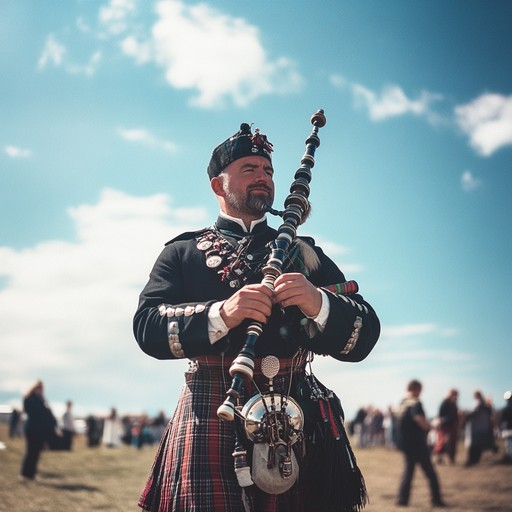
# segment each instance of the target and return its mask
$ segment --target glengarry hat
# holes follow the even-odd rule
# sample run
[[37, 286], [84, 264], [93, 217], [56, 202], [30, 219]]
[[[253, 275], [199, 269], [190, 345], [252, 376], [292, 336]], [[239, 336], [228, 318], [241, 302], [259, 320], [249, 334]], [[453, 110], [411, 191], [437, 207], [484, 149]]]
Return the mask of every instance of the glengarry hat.
[[251, 131], [251, 126], [246, 123], [242, 123], [239, 131], [220, 144], [213, 150], [210, 162], [207, 169], [208, 176], [212, 179], [220, 174], [225, 167], [237, 159], [248, 156], [262, 156], [266, 158], [271, 162], [271, 153], [273, 149], [272, 145], [267, 139], [266, 135], [261, 134], [258, 128], [253, 135]]

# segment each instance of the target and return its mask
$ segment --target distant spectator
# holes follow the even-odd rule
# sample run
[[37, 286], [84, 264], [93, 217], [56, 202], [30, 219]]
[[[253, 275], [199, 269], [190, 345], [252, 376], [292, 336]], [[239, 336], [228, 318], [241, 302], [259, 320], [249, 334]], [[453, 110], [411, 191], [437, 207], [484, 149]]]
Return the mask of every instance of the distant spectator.
[[49, 406], [46, 402], [43, 394], [44, 388], [42, 381], [37, 381], [30, 389], [24, 397], [23, 405], [27, 418], [25, 425], [26, 451], [22, 461], [21, 476], [22, 481], [33, 480], [36, 478], [38, 464], [41, 452], [46, 443], [50, 443], [55, 436], [60, 435], [57, 431], [57, 422]]
[[422, 391], [422, 384], [417, 380], [411, 380], [408, 385], [406, 397], [402, 400], [398, 414], [399, 446], [404, 455], [404, 468], [399, 488], [397, 506], [407, 506], [409, 502], [412, 482], [416, 464], [420, 465], [429, 482], [432, 502], [433, 507], [446, 507], [442, 499], [438, 478], [432, 463], [427, 438], [430, 428], [419, 397]]
[[124, 444], [131, 445], [132, 441], [132, 433], [133, 423], [132, 418], [128, 415], [126, 415], [122, 417], [123, 433], [121, 439]]
[[94, 417], [93, 415], [89, 415], [86, 419], [86, 429], [87, 441], [88, 447], [92, 447], [99, 446], [100, 444], [102, 432], [101, 429], [101, 424], [98, 418]]
[[360, 448], [366, 448], [368, 441], [368, 429], [366, 420], [368, 413], [366, 408], [361, 407], [357, 412], [352, 424], [351, 428], [353, 433], [357, 440], [357, 446]]
[[72, 405], [73, 405], [71, 401], [66, 401], [66, 410], [62, 417], [61, 427], [63, 438], [63, 449], [66, 450], [71, 451], [72, 449], [73, 438], [76, 433], [74, 422], [74, 419], [72, 411]]
[[384, 416], [383, 426], [385, 434], [385, 446], [391, 448], [396, 447], [396, 415], [394, 410], [392, 406], [388, 406], [387, 410]]
[[17, 437], [21, 437], [22, 433], [21, 427], [22, 421], [21, 413], [17, 408], [13, 408], [9, 418], [9, 436], [11, 439]]
[[154, 418], [152, 422], [152, 426], [153, 436], [154, 440], [159, 442], [161, 439], [167, 423], [167, 419], [163, 411], [159, 411], [161, 412]]
[[384, 416], [381, 410], [377, 408], [371, 408], [371, 420], [369, 424], [369, 442], [371, 447], [382, 446], [385, 444], [384, 433]]
[[480, 391], [474, 391], [475, 407], [471, 412], [466, 414], [465, 437], [465, 445], [467, 449], [467, 455], [466, 466], [471, 466], [479, 463], [483, 451], [488, 450], [495, 450], [493, 416], [492, 408], [487, 402]]
[[457, 405], [458, 393], [457, 389], [451, 389], [446, 397], [440, 405], [438, 418], [439, 422], [437, 429], [437, 438], [434, 447], [434, 453], [437, 457], [439, 463], [445, 462], [443, 456], [446, 455], [451, 465], [455, 463], [460, 428], [459, 421], [459, 410]]
[[152, 445], [154, 441], [153, 432], [147, 415], [143, 415], [133, 421], [132, 432], [132, 446], [141, 449], [145, 445]]
[[109, 416], [104, 420], [103, 435], [103, 444], [108, 447], [112, 448], [117, 447], [121, 444], [121, 440], [123, 433], [123, 425], [120, 418], [118, 417], [116, 408], [112, 408]]

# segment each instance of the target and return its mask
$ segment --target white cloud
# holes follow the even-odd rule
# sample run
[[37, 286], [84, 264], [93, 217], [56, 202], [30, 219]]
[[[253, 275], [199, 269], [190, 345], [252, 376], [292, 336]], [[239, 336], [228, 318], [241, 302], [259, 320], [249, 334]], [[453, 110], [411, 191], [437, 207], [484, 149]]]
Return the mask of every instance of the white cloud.
[[461, 334], [461, 330], [459, 328], [455, 327], [443, 327], [445, 328], [441, 328], [440, 333], [441, 336], [446, 337], [453, 337], [457, 336]]
[[393, 339], [404, 338], [408, 338], [414, 336], [432, 333], [436, 330], [436, 326], [433, 324], [423, 323], [425, 324], [407, 324], [395, 326], [389, 326], [383, 327], [381, 335], [384, 337]]
[[85, 20], [81, 17], [78, 17], [76, 21], [76, 26], [79, 31], [85, 33], [90, 33], [92, 29], [91, 28]]
[[508, 96], [488, 93], [480, 96], [468, 104], [457, 106], [455, 110], [456, 119], [459, 126], [469, 137], [471, 147], [478, 153], [483, 156], [489, 156], [499, 149], [508, 145], [512, 145], [512, 95]]
[[355, 263], [349, 263], [346, 259], [346, 255], [349, 251], [349, 249], [336, 243], [321, 237], [315, 237], [315, 241], [322, 249], [342, 270], [347, 280], [352, 279], [353, 274], [360, 273], [363, 269], [362, 265]]
[[[189, 103], [199, 108], [218, 108], [229, 102], [240, 107], [246, 106], [263, 95], [296, 93], [301, 87], [303, 80], [293, 61], [284, 56], [270, 57], [263, 45], [259, 29], [244, 19], [231, 16], [205, 3], [191, 5], [179, 0], [160, 0], [155, 7], [157, 19], [149, 31], [145, 31], [143, 20], [137, 17], [137, 6], [135, 0], [111, 0], [98, 10], [98, 29], [95, 35], [98, 40], [116, 39], [122, 52], [138, 64], [153, 63], [164, 72], [166, 82], [172, 87], [193, 92]], [[101, 58], [101, 51], [96, 51], [87, 64], [76, 64], [70, 60], [66, 47], [51, 34], [47, 40], [38, 63], [38, 69], [46, 69], [48, 65], [63, 66], [68, 73], [93, 76]], [[92, 30], [81, 17], [76, 22], [80, 34], [89, 34]]]
[[86, 64], [82, 65], [76, 64], [70, 60], [68, 51], [64, 45], [57, 41], [54, 35], [50, 34], [47, 38], [37, 65], [38, 69], [42, 70], [46, 69], [51, 63], [54, 67], [63, 67], [68, 73], [89, 76], [94, 75], [102, 57], [101, 51], [97, 51], [93, 53]]
[[341, 75], [335, 73], [331, 75], [329, 79], [332, 85], [337, 88], [339, 89], [343, 89], [347, 84], [347, 80]]
[[193, 105], [204, 108], [220, 107], [229, 97], [236, 106], [245, 106], [262, 95], [276, 93], [284, 94], [298, 90], [302, 82], [293, 62], [283, 57], [271, 61], [263, 48], [258, 29], [241, 18], [234, 18], [206, 4], [188, 5], [177, 0], [163, 0], [158, 3], [156, 9], [159, 19], [153, 27], [151, 41], [142, 41], [132, 35], [125, 38], [120, 45], [123, 51], [140, 63], [146, 62], [151, 58], [156, 64], [164, 69], [166, 80], [173, 88], [194, 90], [198, 93], [192, 100]]
[[129, 36], [122, 40], [120, 45], [123, 53], [133, 58], [137, 64], [143, 64], [150, 61], [153, 57], [153, 52], [151, 44], [147, 41], [143, 42], [138, 41], [134, 36]]
[[26, 158], [30, 157], [32, 153], [30, 149], [23, 149], [15, 146], [9, 145], [8, 145], [4, 147], [4, 150], [7, 155], [12, 158]]
[[461, 179], [460, 179], [463, 190], [469, 192], [479, 187], [481, 183], [478, 179], [474, 178], [470, 170], [465, 170], [461, 176]]
[[408, 98], [400, 86], [396, 85], [391, 85], [384, 87], [380, 95], [365, 87], [359, 84], [352, 84], [352, 92], [357, 106], [362, 106], [368, 110], [370, 118], [375, 121], [380, 121], [388, 118], [411, 114], [418, 116], [424, 116], [430, 119], [431, 113], [429, 109], [431, 102], [441, 99], [440, 95], [431, 93], [426, 91], [422, 91], [418, 98], [413, 100]]
[[46, 68], [50, 64], [56, 67], [60, 66], [62, 63], [65, 55], [67, 51], [65, 46], [58, 42], [53, 34], [50, 34], [47, 38], [41, 55], [37, 64], [38, 68], [42, 70]]
[[173, 142], [161, 139], [155, 136], [147, 130], [142, 128], [134, 128], [132, 129], [120, 129], [119, 133], [122, 138], [130, 142], [140, 143], [152, 147], [158, 148], [168, 152], [173, 153], [177, 150], [177, 145]]
[[87, 64], [83, 65], [69, 64], [66, 69], [69, 73], [74, 74], [79, 74], [87, 76], [91, 76], [94, 75], [101, 60], [102, 56], [101, 51], [97, 51], [92, 54]]
[[[142, 371], [142, 382], [155, 371], [163, 377], [169, 366], [157, 365], [137, 348], [131, 329], [131, 320], [136, 307], [137, 297], [164, 242], [182, 232], [205, 224], [205, 212], [202, 208], [188, 209], [184, 212], [172, 207], [169, 197], [163, 194], [146, 197], [134, 197], [119, 191], [104, 189], [97, 204], [77, 206], [68, 210], [76, 231], [76, 242], [51, 240], [20, 250], [0, 246], [0, 276], [4, 277], [0, 295], [0, 331], [2, 335], [0, 358], [1, 392], [11, 391], [22, 393], [38, 376], [49, 382], [48, 390], [62, 388], [67, 397], [80, 396], [80, 400], [101, 401], [124, 395], [126, 390], [138, 394], [133, 388], [133, 376]], [[142, 395], [133, 402], [140, 407], [145, 407]], [[132, 403], [128, 399], [123, 406], [125, 410]]]
[[127, 30], [129, 25], [128, 20], [131, 14], [135, 12], [136, 6], [134, 0], [111, 0], [107, 5], [100, 8], [98, 16], [101, 24], [106, 28], [108, 32], [114, 35], [117, 35]]

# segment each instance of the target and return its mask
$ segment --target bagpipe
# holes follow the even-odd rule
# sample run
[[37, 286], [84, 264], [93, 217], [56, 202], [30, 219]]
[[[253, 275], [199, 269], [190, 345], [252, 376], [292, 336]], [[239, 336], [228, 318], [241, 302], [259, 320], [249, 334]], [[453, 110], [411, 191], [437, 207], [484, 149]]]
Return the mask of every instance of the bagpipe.
[[[261, 362], [261, 372], [269, 381], [268, 392], [256, 394], [241, 407], [239, 402], [244, 383], [253, 379], [255, 364], [256, 344], [263, 331], [263, 324], [254, 320], [247, 326], [245, 343], [228, 370], [232, 380], [224, 401], [216, 412], [222, 421], [235, 421], [236, 442], [233, 456], [239, 484], [245, 489], [250, 489], [253, 484], [268, 494], [281, 494], [291, 488], [299, 478], [299, 469], [305, 476], [299, 484], [306, 499], [315, 510], [330, 511], [353, 511], [361, 509], [367, 500], [365, 484], [357, 465], [344, 429], [344, 414], [338, 397], [318, 381], [311, 371], [301, 381], [292, 398], [289, 393], [274, 393], [273, 380], [280, 370], [280, 360], [272, 355], [264, 357]], [[324, 111], [320, 109], [310, 119], [313, 128], [305, 143], [306, 147], [284, 203], [284, 211], [276, 211], [269, 205], [264, 206], [265, 212], [282, 217], [283, 221], [278, 229], [276, 238], [270, 245], [270, 254], [262, 270], [262, 283], [273, 291], [275, 281], [283, 272], [296, 238], [297, 229], [307, 218], [310, 212], [309, 195], [316, 150], [320, 144], [318, 132], [326, 123]], [[354, 280], [322, 287], [336, 294], [350, 295], [358, 292], [358, 285]], [[248, 463], [248, 455], [244, 441], [250, 442], [251, 468]], [[311, 364], [312, 357], [310, 353], [305, 356]]]
[[[297, 228], [307, 217], [310, 211], [310, 204], [308, 200], [310, 192], [309, 184], [312, 178], [311, 170], [315, 164], [314, 155], [321, 142], [317, 131], [327, 123], [324, 111], [320, 109], [311, 118], [312, 132], [306, 140], [306, 149], [299, 168], [296, 172], [290, 188], [290, 193], [285, 199], [283, 212], [278, 212], [267, 206], [266, 210], [272, 213], [278, 213], [282, 216], [283, 222], [279, 228], [276, 239], [272, 245], [270, 257], [262, 270], [263, 274], [262, 284], [273, 290], [275, 281], [282, 273], [283, 266], [290, 246], [295, 239]], [[232, 363], [229, 371], [232, 381], [225, 400], [217, 410], [217, 414], [220, 419], [227, 421], [234, 421], [235, 410], [245, 378], [251, 380], [254, 372], [255, 346], [263, 330], [263, 324], [254, 320], [248, 326], [246, 332], [247, 337], [244, 346]]]

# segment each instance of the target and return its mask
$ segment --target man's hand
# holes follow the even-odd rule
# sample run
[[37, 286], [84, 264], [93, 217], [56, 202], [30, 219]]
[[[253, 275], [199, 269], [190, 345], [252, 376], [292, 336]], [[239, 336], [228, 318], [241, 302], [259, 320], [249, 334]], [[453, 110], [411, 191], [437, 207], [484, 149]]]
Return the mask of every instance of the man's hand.
[[224, 322], [229, 329], [236, 327], [243, 321], [248, 318], [264, 324], [271, 313], [273, 302], [273, 293], [267, 286], [260, 284], [254, 284], [252, 285], [247, 285], [242, 288], [224, 302], [220, 309], [220, 314]]
[[322, 304], [322, 299], [321, 292], [310, 282], [306, 278], [302, 273], [286, 273], [277, 278], [274, 285], [274, 302], [279, 304], [281, 307], [298, 306], [305, 315], [312, 318], [316, 317], [320, 311]]

